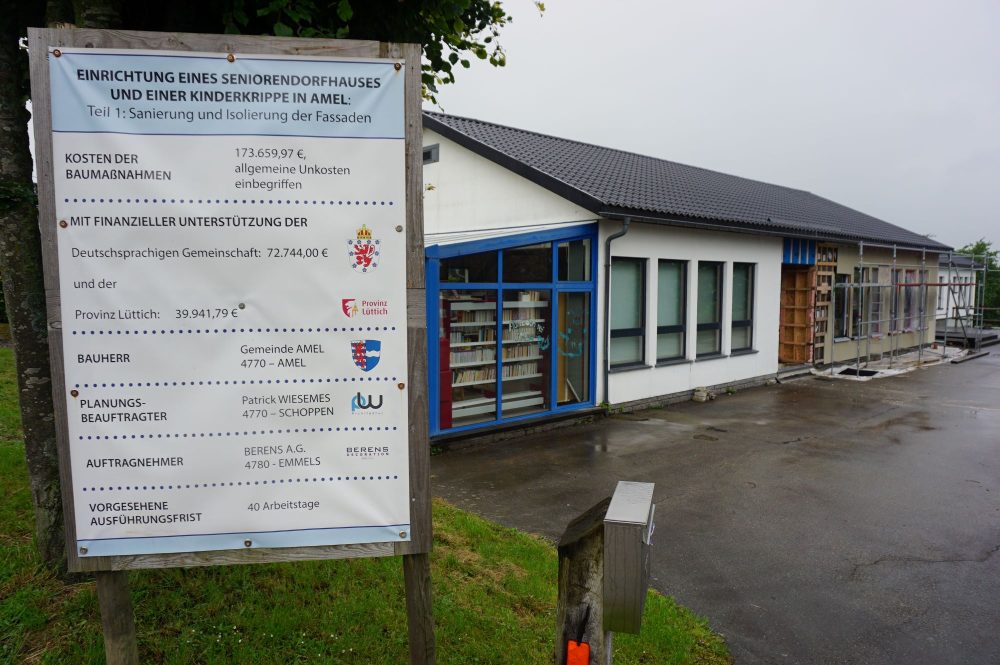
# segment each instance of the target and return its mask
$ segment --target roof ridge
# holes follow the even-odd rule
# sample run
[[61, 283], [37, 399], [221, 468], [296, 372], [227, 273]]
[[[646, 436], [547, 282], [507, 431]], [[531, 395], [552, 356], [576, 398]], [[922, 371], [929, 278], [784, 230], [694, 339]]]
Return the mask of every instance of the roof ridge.
[[422, 113], [429, 115], [443, 122], [440, 118], [462, 120], [474, 123], [482, 124], [531, 135], [597, 149], [610, 151], [621, 154], [635, 156], [714, 174], [779, 188], [789, 191], [812, 194], [809, 190], [801, 189], [729, 173], [646, 154], [553, 135], [531, 130], [465, 116], [422, 110]]

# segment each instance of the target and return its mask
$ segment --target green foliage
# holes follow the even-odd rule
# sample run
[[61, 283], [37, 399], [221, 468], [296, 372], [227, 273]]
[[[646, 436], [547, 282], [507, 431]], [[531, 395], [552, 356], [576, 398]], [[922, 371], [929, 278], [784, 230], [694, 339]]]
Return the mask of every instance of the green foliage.
[[958, 250], [959, 253], [973, 258], [977, 264], [985, 264], [986, 274], [979, 272], [979, 279], [985, 279], [985, 284], [983, 296], [984, 322], [987, 326], [991, 325], [995, 327], [1000, 326], [1000, 262], [998, 258], [1000, 251], [993, 248], [992, 242], [981, 238], [977, 241], [966, 245]]
[[[426, 0], [416, 3], [401, 3], [397, 0], [374, 0], [363, 2], [344, 0], [321, 2], [314, 0], [229, 0], [221, 16], [225, 31], [231, 33], [269, 33], [280, 36], [368, 39], [384, 41], [419, 43], [423, 45], [422, 81], [425, 97], [435, 102], [440, 85], [454, 83], [456, 67], [471, 67], [471, 56], [499, 67], [506, 65], [506, 54], [498, 40], [501, 29], [512, 20], [500, 2], [487, 0]], [[535, 3], [539, 12], [544, 12], [544, 4]]]

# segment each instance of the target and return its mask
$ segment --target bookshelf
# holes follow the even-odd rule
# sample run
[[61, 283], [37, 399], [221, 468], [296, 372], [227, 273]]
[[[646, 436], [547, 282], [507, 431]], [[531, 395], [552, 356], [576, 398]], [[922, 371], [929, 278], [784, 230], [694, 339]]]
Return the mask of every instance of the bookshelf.
[[447, 351], [443, 343], [440, 363], [442, 427], [454, 427], [496, 419], [498, 383], [503, 394], [503, 416], [507, 416], [544, 407], [546, 402], [548, 367], [548, 340], [550, 304], [542, 292], [526, 290], [506, 293], [499, 309], [501, 320], [497, 321], [498, 303], [487, 300], [497, 292], [471, 292], [467, 297], [455, 291], [452, 298], [442, 300], [442, 340], [447, 340]]
[[[817, 245], [816, 274], [816, 288], [812, 363], [821, 364], [826, 361], [827, 334], [829, 335], [832, 298], [838, 259], [838, 248], [833, 246]], [[837, 294], [842, 297], [843, 293]]]

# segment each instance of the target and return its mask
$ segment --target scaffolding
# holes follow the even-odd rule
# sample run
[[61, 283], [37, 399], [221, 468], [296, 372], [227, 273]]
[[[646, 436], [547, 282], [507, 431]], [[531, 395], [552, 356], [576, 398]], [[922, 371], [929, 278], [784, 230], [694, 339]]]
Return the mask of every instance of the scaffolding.
[[[993, 328], [1000, 324], [1000, 308], [985, 306], [987, 280], [1000, 279], [996, 269], [991, 270], [989, 257], [947, 253], [933, 256], [939, 260], [932, 266], [927, 264], [927, 251], [921, 251], [919, 264], [899, 262], [897, 249], [892, 247], [891, 262], [866, 263], [862, 242], [853, 274], [836, 273], [833, 269], [817, 265], [815, 329], [817, 342], [812, 355], [813, 365], [828, 365], [831, 376], [838, 367], [840, 372], [861, 376], [876, 374], [870, 364], [890, 369], [901, 364], [903, 355], [916, 353], [916, 366], [949, 358], [949, 345], [960, 344], [972, 354], [981, 354], [983, 344], [997, 341], [999, 332]], [[854, 343], [854, 353], [845, 358], [845, 343]], [[938, 279], [930, 280], [932, 268], [937, 268]], [[836, 265], [836, 250], [832, 262], [824, 265]]]

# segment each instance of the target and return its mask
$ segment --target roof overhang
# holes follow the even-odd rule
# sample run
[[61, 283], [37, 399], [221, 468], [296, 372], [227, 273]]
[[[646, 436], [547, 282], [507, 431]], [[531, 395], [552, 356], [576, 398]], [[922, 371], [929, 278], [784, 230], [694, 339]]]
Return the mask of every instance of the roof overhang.
[[951, 252], [951, 248], [931, 241], [926, 245], [903, 243], [890, 243], [874, 241], [829, 230], [819, 231], [811, 231], [797, 224], [791, 224], [784, 220], [768, 220], [768, 225], [760, 224], [756, 225], [738, 221], [673, 215], [663, 215], [648, 211], [639, 211], [621, 208], [604, 208], [597, 212], [603, 218], [613, 220], [621, 220], [627, 217], [633, 221], [677, 227], [786, 238], [808, 239], [835, 244], [863, 245], [868, 247], [893, 248], [937, 254]]

